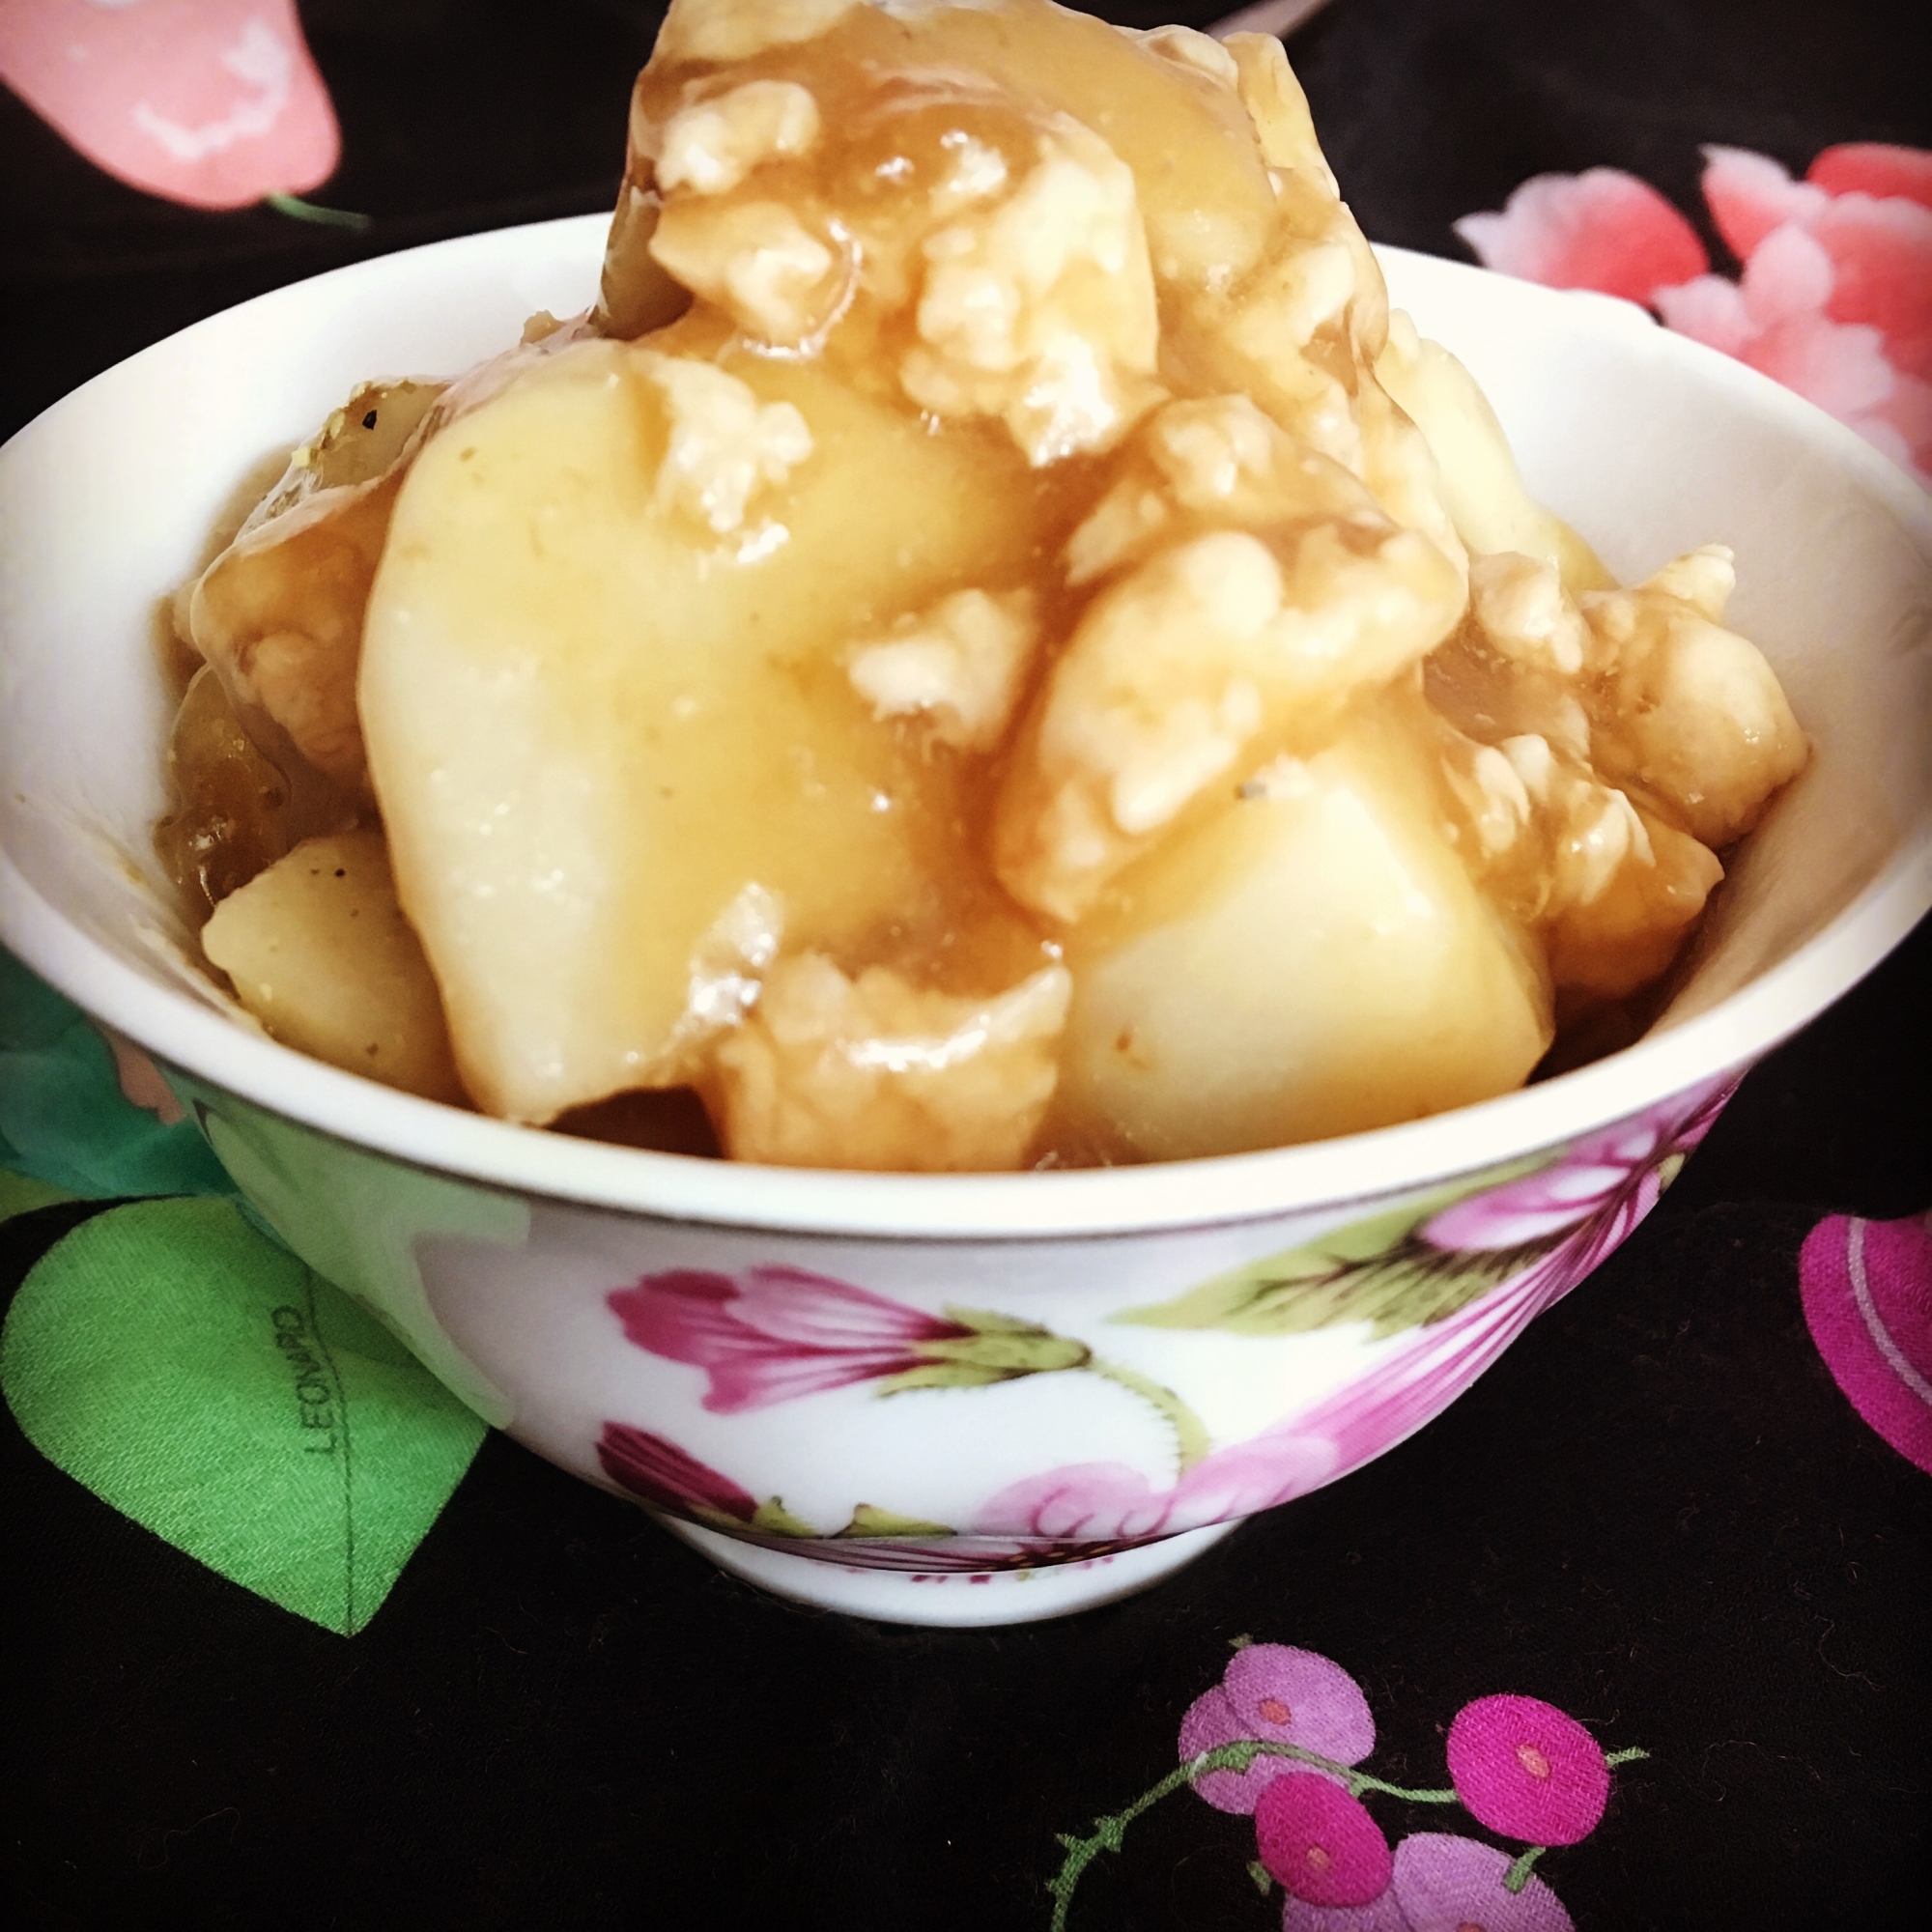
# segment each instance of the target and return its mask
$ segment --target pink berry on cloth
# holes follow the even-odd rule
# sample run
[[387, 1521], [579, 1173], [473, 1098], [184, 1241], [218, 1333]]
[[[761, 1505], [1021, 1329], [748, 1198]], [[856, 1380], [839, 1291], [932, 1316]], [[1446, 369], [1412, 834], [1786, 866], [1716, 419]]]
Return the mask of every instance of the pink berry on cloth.
[[1365, 1695], [1356, 1681], [1339, 1663], [1310, 1651], [1281, 1644], [1256, 1643], [1237, 1650], [1224, 1673], [1223, 1684], [1236, 1718], [1246, 1727], [1242, 1735], [1289, 1742], [1348, 1766], [1357, 1764], [1374, 1750], [1377, 1729]]
[[[1178, 1753], [1184, 1762], [1221, 1745], [1252, 1739], [1291, 1744], [1344, 1765], [1356, 1765], [1374, 1749], [1376, 1730], [1367, 1701], [1358, 1684], [1341, 1665], [1318, 1654], [1293, 1646], [1254, 1642], [1236, 1652], [1219, 1685], [1195, 1701], [1181, 1720]], [[1200, 1778], [1194, 1788], [1208, 1803], [1224, 1811], [1252, 1814], [1264, 1788], [1291, 1771], [1310, 1769], [1283, 1756], [1260, 1755], [1245, 1772], [1216, 1771]]]
[[1413, 1932], [1408, 1920], [1403, 1913], [1392, 1887], [1367, 1905], [1350, 1907], [1321, 1906], [1289, 1894], [1285, 1900], [1282, 1918], [1283, 1932]]
[[1350, 1907], [1369, 1904], [1386, 1891], [1392, 1872], [1392, 1855], [1381, 1831], [1364, 1806], [1332, 1780], [1318, 1774], [1293, 1771], [1275, 1780], [1262, 1793], [1255, 1814], [1260, 1863], [1293, 1896], [1319, 1906]]
[[1564, 1845], [1580, 1841], [1597, 1826], [1605, 1808], [1610, 1781], [1603, 1751], [1591, 1734], [1573, 1718], [1538, 1698], [1504, 1694], [1480, 1698], [1463, 1707], [1453, 1721], [1447, 1739], [1448, 1767], [1457, 1794], [1473, 1816], [1493, 1831], [1538, 1845]]
[[1499, 1849], [1452, 1833], [1416, 1833], [1404, 1838], [1394, 1853], [1391, 1892], [1410, 1932], [1574, 1932], [1574, 1921], [1550, 1889], [1532, 1875], [1518, 1892], [1511, 1892], [1504, 1883], [1514, 1861]]

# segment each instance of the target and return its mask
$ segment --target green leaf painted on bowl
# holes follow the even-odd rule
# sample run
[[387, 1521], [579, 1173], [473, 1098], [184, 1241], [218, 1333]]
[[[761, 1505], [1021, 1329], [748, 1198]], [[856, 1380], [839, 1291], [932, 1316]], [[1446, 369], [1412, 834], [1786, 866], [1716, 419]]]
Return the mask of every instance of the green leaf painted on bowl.
[[875, 1393], [882, 1398], [920, 1390], [980, 1388], [1016, 1378], [1013, 1371], [969, 1362], [941, 1361], [877, 1378], [873, 1385]]
[[749, 1521], [749, 1528], [767, 1534], [798, 1539], [817, 1539], [821, 1533], [786, 1510], [781, 1497], [774, 1495], [759, 1503]]
[[124, 1095], [107, 1042], [78, 1009], [6, 952], [0, 951], [0, 1165], [76, 1196], [99, 1199], [159, 1194], [233, 1194], [233, 1186], [195, 1127], [185, 1120], [168, 1125]]
[[1368, 1322], [1377, 1340], [1445, 1320], [1548, 1251], [1558, 1237], [1513, 1250], [1450, 1253], [1417, 1239], [1417, 1230], [1443, 1209], [1478, 1192], [1537, 1169], [1543, 1162], [1527, 1159], [1325, 1234], [1314, 1241], [1222, 1273], [1169, 1301], [1129, 1310], [1109, 1318], [1122, 1324], [1181, 1329], [1220, 1329], [1247, 1335], [1283, 1335], [1353, 1322]]
[[492, 1425], [505, 1428], [514, 1418], [514, 1404], [453, 1342], [429, 1301], [418, 1252], [430, 1238], [519, 1247], [529, 1238], [530, 1206], [518, 1196], [442, 1176], [322, 1134], [185, 1077], [182, 1089], [201, 1119], [210, 1143], [245, 1196], [246, 1206], [284, 1245], [306, 1256], [327, 1279], [352, 1285], [360, 1301], [412, 1346], [438, 1380]]
[[76, 1199], [71, 1191], [6, 1168], [0, 1168], [0, 1223], [41, 1208]]
[[915, 1352], [926, 1358], [921, 1365], [878, 1379], [875, 1388], [882, 1397], [922, 1389], [953, 1389], [980, 1387], [1034, 1375], [1083, 1368], [1092, 1360], [1087, 1345], [1059, 1335], [1037, 1323], [995, 1311], [971, 1310], [949, 1306], [943, 1310], [945, 1320], [971, 1332], [963, 1336], [918, 1342]]
[[352, 1635], [374, 1615], [472, 1460], [486, 1428], [355, 1303], [248, 1224], [230, 1202], [179, 1200], [131, 1204], [96, 1216], [49, 1249], [18, 1291], [0, 1337], [0, 1387], [27, 1437], [56, 1465], [126, 1515], [242, 1586], [328, 1629]]
[[950, 1538], [956, 1533], [951, 1526], [881, 1509], [867, 1503], [860, 1503], [854, 1508], [850, 1521], [835, 1535], [838, 1538], [851, 1539], [882, 1537], [925, 1540]]

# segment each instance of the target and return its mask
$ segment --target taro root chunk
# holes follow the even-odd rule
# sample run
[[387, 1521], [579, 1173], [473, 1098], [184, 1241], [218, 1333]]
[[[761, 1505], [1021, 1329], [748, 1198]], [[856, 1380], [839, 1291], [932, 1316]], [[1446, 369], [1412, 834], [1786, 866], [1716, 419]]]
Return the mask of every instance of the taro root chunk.
[[466, 1098], [453, 1063], [436, 985], [398, 900], [381, 833], [365, 830], [309, 838], [220, 903], [202, 933], [209, 959], [228, 975], [242, 1005], [279, 1041], [338, 1066], [423, 1097], [460, 1103]]
[[1263, 769], [1214, 819], [1163, 846], [1122, 882], [1131, 908], [1117, 930], [1079, 930], [1067, 950], [1076, 986], [1065, 1049], [1065, 1111], [1079, 1132], [1128, 1156], [1174, 1158], [1234, 1152], [1386, 1125], [1505, 1093], [1524, 1080], [1552, 1038], [1548, 991], [1534, 952], [1476, 889], [1440, 834], [1412, 753], [1385, 719], [1373, 721], [1308, 760], [1284, 758]]

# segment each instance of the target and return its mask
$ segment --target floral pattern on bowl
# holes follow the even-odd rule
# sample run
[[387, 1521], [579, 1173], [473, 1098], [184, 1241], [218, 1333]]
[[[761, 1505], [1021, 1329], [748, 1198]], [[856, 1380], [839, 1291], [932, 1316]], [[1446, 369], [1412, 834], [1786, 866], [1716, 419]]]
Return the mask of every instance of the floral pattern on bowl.
[[1101, 1377], [1148, 1403], [1172, 1434], [1176, 1473], [1164, 1489], [1121, 1461], [1064, 1463], [1000, 1486], [956, 1525], [856, 1498], [845, 1526], [826, 1534], [658, 1431], [606, 1418], [594, 1454], [608, 1483], [660, 1511], [698, 1526], [818, 1560], [923, 1574], [983, 1574], [1091, 1559], [1274, 1508], [1362, 1465], [1424, 1425], [1476, 1378], [1529, 1321], [1581, 1282], [1649, 1212], [1735, 1088], [1719, 1081], [1572, 1144], [1553, 1160], [1462, 1183], [1212, 1278], [1169, 1300], [1121, 1309], [1104, 1319], [1122, 1326], [1271, 1337], [1352, 1324], [1384, 1345], [1362, 1374], [1251, 1437], [1217, 1444], [1196, 1407], [1173, 1387], [1101, 1354], [1090, 1342], [1009, 1314], [948, 1305], [931, 1314], [858, 1285], [782, 1263], [758, 1263], [734, 1274], [680, 1267], [644, 1275], [604, 1298], [630, 1346], [704, 1374], [703, 1410], [734, 1417], [841, 1389], [867, 1385], [877, 1399], [1079, 1375]]

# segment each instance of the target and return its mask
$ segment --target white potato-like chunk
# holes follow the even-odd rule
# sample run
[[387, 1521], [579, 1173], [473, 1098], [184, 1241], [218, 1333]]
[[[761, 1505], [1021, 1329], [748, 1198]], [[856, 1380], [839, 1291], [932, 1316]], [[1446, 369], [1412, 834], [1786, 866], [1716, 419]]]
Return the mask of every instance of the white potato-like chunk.
[[1267, 166], [1305, 173], [1323, 183], [1332, 194], [1339, 188], [1321, 152], [1304, 91], [1293, 73], [1281, 40], [1276, 35], [1252, 33], [1230, 35], [1225, 49], [1235, 68], [1238, 94], [1252, 121]]
[[1439, 833], [1433, 804], [1399, 733], [1376, 718], [1313, 758], [1277, 760], [1244, 787], [1244, 796], [1208, 823], [1164, 844], [1122, 883], [1135, 909], [1115, 931], [1076, 929], [1067, 949], [1076, 989], [1065, 1051], [1063, 1111], [1078, 1135], [1148, 1158], [1176, 1158], [1232, 1152], [1372, 1128], [1489, 1097], [1520, 1085], [1552, 1037], [1549, 996], [1535, 953], [1477, 889]]
[[1330, 723], [1352, 694], [1386, 683], [1438, 643], [1462, 612], [1463, 584], [1454, 567], [1430, 541], [1369, 511], [1363, 518], [1292, 526], [1270, 544], [1246, 531], [1215, 530], [1161, 554], [1098, 597], [1054, 668], [1002, 787], [994, 826], [994, 866], [1002, 882], [1020, 903], [1062, 921], [1077, 921], [1094, 907], [1108, 884], [1208, 785], [1258, 760], [1291, 729]]
[[1419, 336], [1407, 315], [1396, 310], [1390, 315], [1387, 340], [1374, 371], [1381, 385], [1421, 431], [1437, 464], [1441, 497], [1462, 539], [1472, 554], [1517, 552], [1554, 567], [1572, 595], [1607, 586], [1613, 579], [1579, 536], [1527, 495], [1503, 430], [1486, 397], [1463, 364], [1438, 344]]
[[1754, 644], [1719, 624], [1735, 578], [1729, 551], [1714, 545], [1676, 561], [1641, 586], [1584, 598], [1582, 611], [1596, 640], [1595, 665], [1609, 686], [1593, 711], [1595, 760], [1608, 778], [1644, 787], [1672, 810], [1690, 834], [1711, 847], [1726, 846], [1754, 823], [1772, 793], [1804, 769], [1809, 749], [1774, 672]]
[[363, 830], [307, 839], [220, 902], [202, 932], [208, 959], [227, 974], [242, 1006], [279, 1041], [347, 1070], [424, 1097], [459, 1103], [466, 1097], [455, 1068], [436, 983], [398, 900], [382, 834]]
[[724, 539], [687, 505], [664, 368], [679, 345], [661, 334], [649, 346], [585, 342], [550, 358], [426, 446], [403, 489], [366, 623], [361, 688], [364, 732], [403, 897], [441, 984], [465, 1081], [489, 1112], [531, 1122], [636, 1086], [680, 1084], [729, 1014], [700, 998], [720, 919], [753, 885], [782, 910], [786, 947], [848, 956], [883, 923], [913, 921], [940, 888], [984, 876], [954, 827], [963, 814], [944, 770], [853, 692], [843, 661], [856, 626], [884, 628], [963, 583], [1015, 582], [1029, 538], [1031, 471], [996, 439], [937, 440], [901, 410], [861, 397], [818, 369], [738, 354], [717, 371], [748, 389], [759, 420], [795, 412], [812, 454], [759, 476], [745, 529]]
[[768, 974], [760, 1001], [742, 1028], [723, 1040], [716, 1057], [723, 1138], [731, 1157], [781, 1165], [935, 1172], [1011, 1168], [1021, 1163], [1057, 1085], [1057, 1042], [1066, 1015], [1071, 982], [1064, 967], [1046, 967], [1000, 995], [974, 999], [915, 987], [888, 968], [871, 966], [852, 980], [821, 953], [783, 957]]

